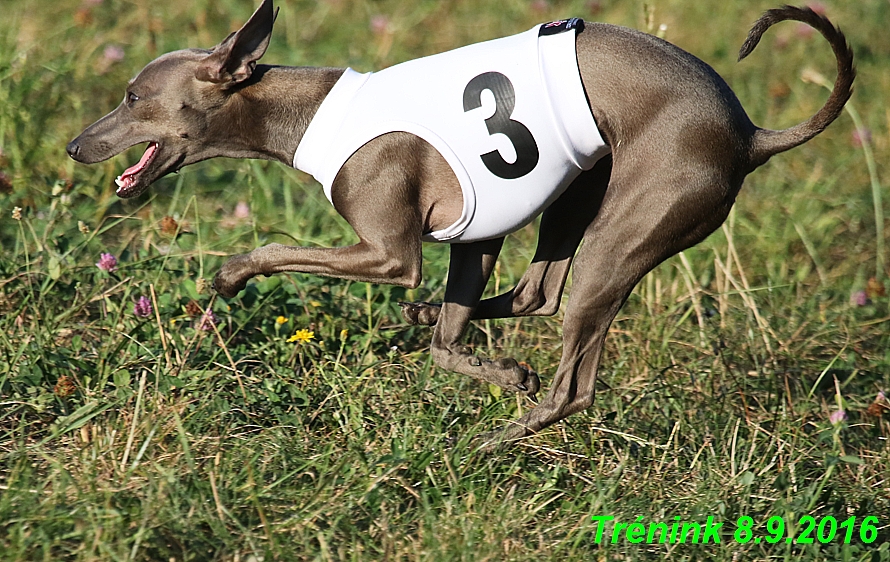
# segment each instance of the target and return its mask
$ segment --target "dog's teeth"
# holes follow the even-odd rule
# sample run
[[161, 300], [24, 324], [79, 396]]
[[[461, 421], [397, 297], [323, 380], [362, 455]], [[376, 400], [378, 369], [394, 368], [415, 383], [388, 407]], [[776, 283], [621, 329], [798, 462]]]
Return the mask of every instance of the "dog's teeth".
[[118, 176], [115, 180], [115, 182], [118, 187], [122, 187], [124, 186], [124, 182], [121, 176]]

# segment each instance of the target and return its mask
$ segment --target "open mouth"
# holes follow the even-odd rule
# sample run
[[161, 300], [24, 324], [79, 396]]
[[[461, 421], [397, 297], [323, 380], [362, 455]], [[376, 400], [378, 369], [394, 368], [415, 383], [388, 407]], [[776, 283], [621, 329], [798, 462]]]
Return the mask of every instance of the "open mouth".
[[152, 162], [156, 156], [159, 146], [158, 142], [149, 142], [147, 149], [137, 164], [125, 170], [115, 181], [118, 187], [116, 194], [121, 197], [129, 197], [140, 194], [134, 188], [137, 183], [139, 174], [143, 172]]

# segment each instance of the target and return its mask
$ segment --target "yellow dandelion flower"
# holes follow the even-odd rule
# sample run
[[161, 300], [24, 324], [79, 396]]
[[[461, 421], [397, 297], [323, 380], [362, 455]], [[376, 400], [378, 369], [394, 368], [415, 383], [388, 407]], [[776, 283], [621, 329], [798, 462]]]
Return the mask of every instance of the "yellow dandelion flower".
[[348, 337], [349, 334], [348, 329], [342, 329], [340, 332], [340, 341], [345, 341]]
[[278, 326], [282, 325], [288, 322], [287, 318], [283, 316], [278, 316], [275, 321]]
[[289, 343], [306, 343], [314, 339], [314, 332], [306, 329], [300, 329], [295, 332], [287, 341]]

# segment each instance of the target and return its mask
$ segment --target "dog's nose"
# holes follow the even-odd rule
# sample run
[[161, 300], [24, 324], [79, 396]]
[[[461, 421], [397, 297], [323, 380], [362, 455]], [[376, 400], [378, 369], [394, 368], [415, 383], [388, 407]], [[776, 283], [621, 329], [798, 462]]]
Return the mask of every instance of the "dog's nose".
[[80, 147], [76, 140], [67, 144], [66, 149], [67, 153], [72, 159], [76, 159], [76, 158], [80, 151]]

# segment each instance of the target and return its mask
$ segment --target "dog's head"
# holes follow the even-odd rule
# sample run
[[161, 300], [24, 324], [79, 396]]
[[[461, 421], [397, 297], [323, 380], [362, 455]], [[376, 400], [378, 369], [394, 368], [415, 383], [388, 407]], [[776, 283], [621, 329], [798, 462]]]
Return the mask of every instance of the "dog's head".
[[126, 198], [140, 195], [156, 180], [187, 165], [220, 155], [208, 139], [212, 130], [227, 126], [218, 119], [235, 90], [250, 80], [257, 62], [267, 50], [277, 12], [273, 9], [272, 0], [263, 0], [261, 5], [242, 28], [233, 33], [211, 50], [188, 49], [166, 54], [149, 63], [128, 85], [123, 101], [116, 109], [90, 126], [67, 145], [67, 152], [75, 161], [90, 164], [106, 160], [135, 145], [149, 143], [140, 161], [116, 179], [118, 196]]

